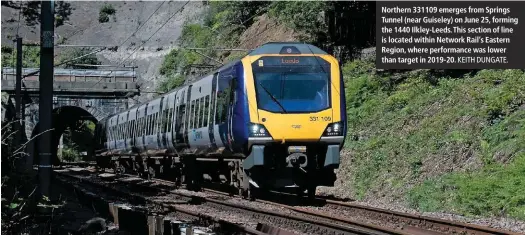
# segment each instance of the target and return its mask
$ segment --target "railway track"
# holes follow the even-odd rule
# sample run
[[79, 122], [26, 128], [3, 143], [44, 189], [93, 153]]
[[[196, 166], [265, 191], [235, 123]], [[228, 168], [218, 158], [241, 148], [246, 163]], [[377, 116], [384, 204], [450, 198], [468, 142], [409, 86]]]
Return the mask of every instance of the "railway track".
[[[359, 221], [348, 219], [351, 218], [359, 217], [363, 220], [374, 221], [373, 224], [377, 225], [387, 223], [399, 230], [404, 231], [410, 234], [427, 234], [431, 233], [444, 234], [478, 234], [482, 235], [495, 234], [519, 235], [519, 233], [497, 229], [489, 227], [442, 219], [423, 216], [366, 206], [335, 199], [329, 199], [322, 197], [317, 197], [314, 202], [305, 200], [301, 201], [297, 201], [296, 195], [272, 191], [270, 196], [264, 194], [265, 200], [257, 199], [257, 201], [282, 207], [299, 212], [332, 219], [338, 221], [349, 223], [359, 223]], [[312, 204], [318, 206], [315, 210], [301, 206], [291, 206], [288, 204]], [[206, 188], [203, 190], [209, 192], [224, 195], [229, 195], [231, 194], [218, 190]], [[171, 181], [156, 179], [167, 183]], [[332, 215], [335, 211], [340, 216]], [[278, 199], [281, 203], [275, 202]], [[284, 205], [282, 201], [287, 201]], [[284, 195], [289, 198], [283, 198]]]
[[[151, 185], [152, 181], [135, 180], [139, 178], [126, 176], [118, 178], [116, 175], [114, 179], [106, 179], [109, 182], [119, 182], [125, 184], [127, 188], [136, 188], [128, 191], [109, 186], [101, 181], [105, 179], [96, 179], [95, 173], [87, 174], [84, 172], [80, 174], [74, 172], [60, 171], [56, 171], [60, 176], [76, 182], [85, 183], [112, 191], [122, 197], [133, 198], [141, 198], [149, 203], [159, 205], [166, 209], [180, 213], [189, 214], [199, 217], [203, 215], [207, 212], [211, 212], [207, 216], [216, 212], [225, 212], [239, 216], [252, 221], [266, 221], [267, 224], [275, 225], [285, 230], [278, 232], [281, 234], [292, 231], [304, 234], [410, 234], [405, 232], [387, 227], [377, 226], [364, 223], [341, 220], [335, 217], [320, 216], [316, 214], [302, 212], [288, 208], [283, 208], [282, 205], [272, 205], [260, 202], [250, 202], [243, 200], [228, 200], [232, 197], [209, 193], [193, 193], [183, 190], [174, 190], [168, 189], [170, 185], [158, 180], [152, 180], [159, 184]], [[249, 233], [255, 232], [254, 224], [246, 221], [244, 226], [240, 230]], [[162, 193], [162, 199], [153, 197], [147, 192], [156, 192]], [[169, 204], [169, 198], [176, 198], [177, 204]], [[186, 198], [186, 205], [180, 203], [180, 198]]]
[[[258, 199], [256, 201], [270, 205], [283, 208], [298, 214], [308, 219], [302, 221], [308, 223], [314, 223], [317, 221], [322, 221], [336, 225], [341, 225], [356, 226], [365, 228], [365, 231], [378, 231], [389, 234], [487, 234], [506, 234], [513, 235], [518, 233], [478, 225], [422, 216], [377, 208], [336, 200], [318, 197], [314, 202], [309, 201], [306, 203], [316, 205], [319, 207], [313, 207], [303, 206], [303, 202], [289, 202], [297, 199], [295, 195], [278, 192], [272, 192], [268, 199], [265, 194], [264, 200]], [[212, 204], [224, 206], [233, 206], [224, 203], [224, 200], [200, 198], [200, 199]], [[228, 197], [233, 196], [227, 192], [206, 188], [202, 191]], [[168, 185], [175, 186], [174, 182], [156, 178], [152, 180]], [[158, 188], [154, 190], [160, 190], [166, 192], [165, 189]], [[276, 216], [270, 212], [266, 215]], [[170, 193], [176, 194], [178, 193], [170, 190]], [[297, 221], [301, 218], [293, 218]], [[256, 213], [265, 213], [261, 212], [254, 211]], [[283, 200], [288, 202], [283, 204]], [[294, 203], [299, 205], [292, 206]], [[124, 175], [130, 177], [133, 175]]]

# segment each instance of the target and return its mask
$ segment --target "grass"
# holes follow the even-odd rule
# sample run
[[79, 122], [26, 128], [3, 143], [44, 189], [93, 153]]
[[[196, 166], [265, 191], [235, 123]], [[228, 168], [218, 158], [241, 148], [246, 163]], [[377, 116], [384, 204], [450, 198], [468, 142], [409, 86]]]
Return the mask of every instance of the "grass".
[[350, 174], [345, 178], [348, 195], [357, 199], [376, 198], [386, 196], [405, 201], [413, 207], [428, 211], [444, 210], [471, 215], [504, 215], [524, 220], [525, 180], [518, 177], [525, 178], [525, 133], [525, 73], [521, 70], [482, 70], [475, 73], [452, 77], [443, 76], [436, 79], [435, 71], [414, 71], [382, 75], [375, 72], [373, 62], [357, 60], [344, 65], [344, 71], [348, 109], [349, 140], [345, 143], [352, 155], [344, 166]]

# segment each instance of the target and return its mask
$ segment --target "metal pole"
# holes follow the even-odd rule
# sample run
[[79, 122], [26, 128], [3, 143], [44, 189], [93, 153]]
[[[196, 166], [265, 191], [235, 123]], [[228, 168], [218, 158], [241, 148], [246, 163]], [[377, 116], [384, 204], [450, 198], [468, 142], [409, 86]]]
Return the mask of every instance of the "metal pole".
[[15, 114], [17, 122], [16, 123], [16, 145], [19, 146], [22, 144], [22, 138], [21, 117], [22, 97], [21, 93], [22, 73], [22, 38], [17, 35], [16, 40], [16, 48], [17, 52], [16, 63], [16, 73], [15, 96]]
[[53, 81], [54, 41], [54, 1], [41, 1], [41, 30], [40, 73], [39, 77], [40, 85], [39, 108], [39, 132], [44, 132], [39, 138], [39, 168], [40, 191], [41, 195], [50, 198], [50, 182], [52, 170], [51, 161], [52, 157], [52, 133], [50, 130], [52, 126], [53, 88]]

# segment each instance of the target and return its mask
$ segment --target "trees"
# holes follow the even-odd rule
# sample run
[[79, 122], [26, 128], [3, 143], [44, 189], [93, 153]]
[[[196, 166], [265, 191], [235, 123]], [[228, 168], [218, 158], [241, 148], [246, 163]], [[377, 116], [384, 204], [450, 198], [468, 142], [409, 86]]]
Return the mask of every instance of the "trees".
[[[1, 1], [1, 6], [7, 7], [21, 11], [21, 15], [24, 19], [27, 26], [33, 26], [40, 23], [40, 17], [41, 1]], [[67, 2], [61, 1], [55, 1], [55, 27], [61, 26], [68, 20], [70, 15], [72, 11], [71, 4]]]

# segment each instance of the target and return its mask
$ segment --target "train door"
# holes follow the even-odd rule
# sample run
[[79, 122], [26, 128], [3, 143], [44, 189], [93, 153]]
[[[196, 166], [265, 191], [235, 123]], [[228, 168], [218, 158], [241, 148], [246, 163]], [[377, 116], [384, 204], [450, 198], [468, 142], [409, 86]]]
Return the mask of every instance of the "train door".
[[178, 91], [175, 100], [175, 120], [174, 129], [172, 134], [172, 138], [173, 144], [176, 148], [176, 146], [184, 143], [184, 123], [186, 119], [186, 88], [181, 89], [183, 90]]
[[164, 117], [167, 112], [168, 111], [163, 108], [167, 105], [164, 105], [164, 101], [167, 100], [165, 95], [160, 100], [159, 105], [158, 118], [156, 126], [157, 126], [157, 134], [156, 132], [157, 138], [157, 147], [160, 149], [164, 149], [166, 148], [165, 131], [165, 124], [167, 120], [168, 119]]
[[167, 149], [172, 149], [174, 148], [173, 141], [173, 128], [175, 120], [175, 106], [176, 108], [175, 102], [177, 95], [178, 91], [175, 92], [170, 94], [166, 98], [166, 108], [165, 106], [166, 115], [165, 113], [166, 121], [164, 129], [165, 134], [164, 145], [165, 145]]
[[189, 138], [188, 134], [190, 126], [189, 127], [190, 121], [190, 116], [191, 100], [190, 102], [191, 94], [191, 90], [193, 86], [194, 85], [189, 85], [187, 89], [187, 93], [185, 97], [186, 105], [185, 109], [184, 118], [185, 118], [182, 130], [183, 130], [183, 142], [181, 143], [188, 145], [189, 143]]
[[218, 128], [216, 128], [215, 121], [216, 112], [217, 84], [218, 73], [213, 74], [211, 90], [210, 100], [211, 98], [210, 105], [210, 115], [208, 123], [208, 127], [210, 143], [210, 148], [213, 149], [217, 149], [217, 145], [215, 139], [217, 135], [218, 137]]
[[230, 132], [230, 121], [231, 117], [230, 112], [231, 107], [230, 103], [232, 92], [232, 86], [231, 79], [232, 81], [231, 71], [221, 71], [218, 77], [217, 90], [217, 115], [215, 120], [219, 134], [219, 138], [215, 138], [219, 148], [220, 147], [218, 141], [220, 139], [223, 146], [230, 150], [231, 137]]
[[229, 96], [228, 107], [228, 119], [227, 119], [229, 123], [228, 125], [229, 145], [229, 146], [232, 151], [232, 143], [234, 142], [233, 127], [233, 120], [234, 120], [236, 116], [234, 110], [235, 105], [236, 101], [236, 79], [234, 76], [230, 81], [230, 86], [231, 88]]

